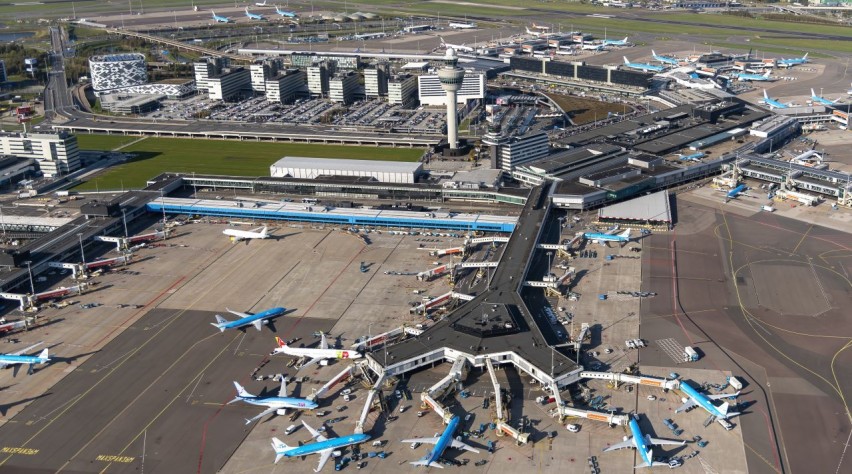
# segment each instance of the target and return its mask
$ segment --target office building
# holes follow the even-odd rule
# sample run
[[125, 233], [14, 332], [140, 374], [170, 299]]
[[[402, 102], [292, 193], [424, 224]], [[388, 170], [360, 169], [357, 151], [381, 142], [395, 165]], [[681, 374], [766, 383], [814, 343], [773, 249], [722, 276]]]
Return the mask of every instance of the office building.
[[265, 59], [254, 64], [250, 65], [251, 87], [254, 92], [266, 92], [266, 81], [267, 81], [277, 76], [279, 71], [282, 67], [282, 63], [280, 59]]
[[385, 62], [377, 64], [374, 68], [368, 68], [364, 70], [365, 86], [365, 94], [368, 99], [382, 97], [388, 95], [388, 79], [390, 68], [390, 64]]
[[56, 133], [36, 133], [0, 132], [0, 154], [22, 158], [29, 158], [37, 160], [40, 168], [46, 177], [55, 177], [67, 174], [80, 168], [80, 155], [76, 136], [64, 131]]
[[296, 94], [303, 90], [306, 83], [306, 76], [305, 72], [294, 68], [280, 71], [276, 76], [266, 81], [265, 86], [266, 96], [267, 100], [271, 102], [286, 103], [291, 101], [295, 98]]
[[241, 67], [225, 69], [220, 75], [212, 76], [206, 79], [209, 87], [208, 91], [210, 99], [227, 101], [236, 99], [249, 90], [251, 86], [251, 79], [249, 70]]
[[329, 80], [336, 70], [336, 63], [332, 61], [323, 61], [307, 68], [307, 76], [308, 90], [312, 96], [321, 97], [327, 97], [329, 92]]
[[[418, 97], [421, 105], [445, 105], [447, 95], [437, 74], [430, 74], [418, 76]], [[485, 73], [479, 73], [469, 72], [464, 74], [461, 86], [456, 93], [456, 102], [464, 105], [468, 100], [481, 99], [485, 98]]]
[[193, 64], [196, 84], [196, 89], [201, 92], [207, 92], [210, 86], [208, 80], [212, 76], [220, 75], [229, 64], [229, 60], [227, 58], [217, 57], [203, 57], [200, 61]]
[[126, 53], [92, 56], [89, 60], [90, 76], [93, 90], [98, 95], [117, 89], [144, 84], [148, 83], [145, 56], [139, 53]]
[[329, 99], [332, 101], [347, 104], [354, 102], [356, 93], [358, 89], [358, 75], [353, 71], [349, 71], [345, 73], [339, 73], [330, 79], [329, 84]]
[[547, 157], [550, 152], [549, 140], [547, 134], [542, 132], [520, 136], [507, 136], [501, 133], [499, 127], [495, 127], [483, 136], [482, 142], [490, 147], [491, 168], [510, 172], [519, 165]]
[[388, 89], [388, 102], [391, 104], [399, 104], [406, 108], [414, 108], [417, 103], [417, 77], [409, 74], [401, 74], [390, 78], [387, 85]]

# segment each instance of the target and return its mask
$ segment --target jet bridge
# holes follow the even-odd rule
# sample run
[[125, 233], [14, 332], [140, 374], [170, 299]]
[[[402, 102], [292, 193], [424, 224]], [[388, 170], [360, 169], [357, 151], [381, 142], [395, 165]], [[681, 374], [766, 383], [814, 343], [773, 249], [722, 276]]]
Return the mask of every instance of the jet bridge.
[[336, 385], [342, 381], [346, 380], [352, 377], [354, 373], [354, 369], [353, 366], [349, 366], [342, 371], [319, 389], [314, 391], [314, 392], [306, 398], [309, 400], [314, 401], [324, 395], [328, 391]]
[[364, 430], [364, 426], [368, 416], [372, 407], [373, 401], [376, 396], [381, 396], [381, 386], [385, 379], [383, 375], [379, 376], [372, 388], [368, 390], [363, 409], [356, 425], [354, 432], [357, 434], [363, 434]]
[[611, 425], [616, 425], [627, 426], [630, 418], [628, 415], [616, 415], [612, 413], [605, 413], [588, 410], [584, 410], [565, 406], [558, 406], [551, 411], [552, 416], [558, 415], [560, 418], [569, 417], [577, 417], [597, 421], [605, 422]]
[[129, 248], [133, 244], [158, 240], [165, 240], [171, 231], [169, 228], [163, 231], [156, 231], [152, 233], [129, 237], [104, 236], [98, 235], [93, 237], [94, 240], [103, 242], [116, 243], [116, 250], [120, 252]]
[[598, 372], [584, 371], [580, 373], [580, 378], [589, 378], [603, 380], [608, 380], [617, 386], [620, 383], [627, 383], [650, 386], [671, 390], [676, 390], [680, 388], [680, 381], [676, 379], [670, 380], [644, 376], [637, 376], [612, 372]]
[[467, 365], [467, 358], [463, 356], [458, 356], [454, 362], [448, 375], [443, 378], [425, 392], [421, 393], [421, 399], [424, 405], [428, 406], [433, 410], [443, 419], [444, 423], [449, 423], [453, 415], [441, 404], [436, 400], [441, 398], [451, 391], [457, 384], [460, 389], [461, 382], [465, 376], [465, 369]]

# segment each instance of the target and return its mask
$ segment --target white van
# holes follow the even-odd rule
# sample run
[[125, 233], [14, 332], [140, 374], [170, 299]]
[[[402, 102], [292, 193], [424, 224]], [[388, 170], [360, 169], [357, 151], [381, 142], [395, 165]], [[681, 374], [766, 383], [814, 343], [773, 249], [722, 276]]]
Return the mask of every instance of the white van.
[[297, 425], [289, 425], [285, 430], [285, 435], [289, 435], [294, 432], [297, 428]]

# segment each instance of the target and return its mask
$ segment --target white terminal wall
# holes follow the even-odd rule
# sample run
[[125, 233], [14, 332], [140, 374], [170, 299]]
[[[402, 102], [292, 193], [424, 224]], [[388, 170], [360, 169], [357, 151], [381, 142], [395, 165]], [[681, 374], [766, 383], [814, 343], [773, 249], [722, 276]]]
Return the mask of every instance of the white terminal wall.
[[337, 176], [372, 177], [381, 182], [394, 183], [414, 183], [418, 175], [422, 174], [422, 164], [418, 162], [414, 163], [326, 158], [289, 157], [285, 157], [270, 166], [271, 177], [289, 177], [301, 179], [315, 179], [322, 175]]

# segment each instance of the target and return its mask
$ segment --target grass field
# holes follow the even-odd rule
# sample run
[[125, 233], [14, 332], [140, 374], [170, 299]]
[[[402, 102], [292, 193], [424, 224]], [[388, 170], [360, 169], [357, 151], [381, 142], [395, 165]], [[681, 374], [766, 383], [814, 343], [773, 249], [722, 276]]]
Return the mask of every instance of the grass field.
[[117, 189], [142, 188], [147, 180], [163, 172], [183, 172], [243, 176], [269, 176], [269, 165], [284, 156], [296, 156], [415, 162], [423, 155], [423, 149], [358, 147], [323, 145], [285, 144], [206, 140], [148, 138], [121, 150], [137, 155], [132, 161], [112, 168], [82, 184], [78, 185], [74, 190]]
[[98, 150], [109, 151], [139, 139], [140, 137], [117, 135], [78, 134], [77, 137], [78, 141], [78, 145], [81, 150]]
[[547, 93], [546, 95], [556, 102], [571, 118], [575, 125], [581, 125], [607, 118], [608, 113], [623, 113], [630, 112], [632, 109], [623, 104], [611, 103], [604, 102], [593, 99]]

